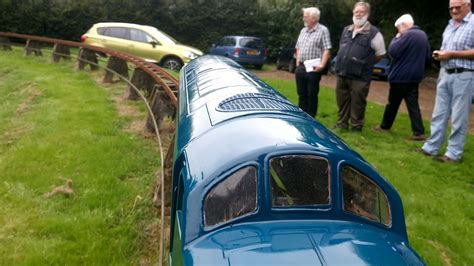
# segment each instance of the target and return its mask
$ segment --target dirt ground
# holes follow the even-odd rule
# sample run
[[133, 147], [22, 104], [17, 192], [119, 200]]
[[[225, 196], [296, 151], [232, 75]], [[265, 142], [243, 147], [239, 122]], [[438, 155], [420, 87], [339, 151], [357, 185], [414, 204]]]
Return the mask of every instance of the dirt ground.
[[[431, 120], [432, 113], [435, 101], [436, 89], [436, 81], [437, 77], [427, 77], [420, 83], [419, 97], [420, 109], [424, 120]], [[384, 81], [372, 81], [368, 97], [369, 101], [385, 106], [387, 104], [389, 89], [389, 84]], [[294, 74], [288, 72], [283, 70], [274, 70], [270, 71], [253, 71], [259, 76], [263, 78], [267, 77], [270, 78], [294, 80]], [[321, 80], [320, 84], [334, 89], [336, 85], [336, 75], [325, 75]], [[469, 119], [469, 133], [474, 135], [474, 104], [471, 107], [471, 113]], [[399, 111], [407, 113], [407, 109], [405, 103], [403, 102], [400, 107]]]

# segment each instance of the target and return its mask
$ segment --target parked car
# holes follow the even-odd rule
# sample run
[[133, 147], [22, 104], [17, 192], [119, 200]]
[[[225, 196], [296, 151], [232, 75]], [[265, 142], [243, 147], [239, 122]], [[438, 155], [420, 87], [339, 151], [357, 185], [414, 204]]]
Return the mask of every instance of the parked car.
[[147, 60], [155, 62], [160, 65], [169, 69], [178, 70], [185, 64], [203, 54], [200, 50], [192, 47], [180, 44], [170, 36], [154, 27], [142, 25], [126, 23], [96, 23], [81, 37], [81, 41], [88, 44], [120, 51], [141, 57]]
[[284, 47], [281, 47], [280, 50], [277, 61], [277, 68], [278, 70], [283, 69], [287, 69], [290, 73], [294, 73], [296, 69], [296, 52], [295, 43], [292, 43]]
[[248, 36], [226, 36], [221, 39], [212, 45], [209, 49], [209, 54], [214, 55], [218, 55], [227, 57], [232, 59], [242, 65], [254, 65], [257, 69], [261, 69], [266, 59], [266, 49], [264, 43], [260, 38]]
[[388, 79], [388, 73], [389, 75], [391, 61], [389, 57], [386, 54], [382, 59], [373, 66], [372, 71], [372, 77], [373, 79], [386, 80]]
[[180, 71], [179, 108], [177, 114], [172, 179], [172, 200], [170, 228], [169, 265], [406, 265], [425, 265], [410, 245], [407, 234], [401, 198], [393, 186], [366, 161], [333, 133], [293, 104], [270, 86], [229, 58], [207, 55], [190, 62]]
[[[387, 80], [390, 69], [390, 62], [391, 64], [390, 58], [386, 54], [380, 61], [373, 66], [372, 71], [372, 79], [385, 80]], [[330, 62], [330, 72], [334, 74], [336, 73], [335, 66], [335, 65], [337, 57], [336, 55]]]

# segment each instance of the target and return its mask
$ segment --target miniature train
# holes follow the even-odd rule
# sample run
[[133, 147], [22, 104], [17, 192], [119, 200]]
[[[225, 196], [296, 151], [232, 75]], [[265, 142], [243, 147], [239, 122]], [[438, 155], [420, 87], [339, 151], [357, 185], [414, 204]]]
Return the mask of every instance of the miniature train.
[[335, 135], [261, 80], [228, 58], [216, 56], [202, 56], [189, 63], [180, 71], [179, 107], [177, 111], [172, 188], [171, 227], [169, 265], [386, 265], [424, 265], [423, 261], [409, 245], [401, 200], [395, 189], [360, 156]]

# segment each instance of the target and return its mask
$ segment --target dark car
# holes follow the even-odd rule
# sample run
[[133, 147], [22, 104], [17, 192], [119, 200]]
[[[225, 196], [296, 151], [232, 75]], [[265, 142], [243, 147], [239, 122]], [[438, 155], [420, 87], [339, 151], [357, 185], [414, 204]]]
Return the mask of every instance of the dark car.
[[291, 44], [280, 48], [280, 50], [277, 61], [277, 68], [278, 70], [283, 69], [287, 69], [290, 73], [294, 73], [296, 69], [296, 53], [295, 44], [293, 43]]
[[218, 55], [227, 57], [232, 59], [238, 63], [242, 65], [254, 65], [257, 69], [261, 69], [266, 59], [266, 49], [264, 43], [260, 38], [249, 36], [225, 36], [209, 48], [209, 54], [214, 55]]
[[380, 61], [373, 66], [372, 71], [372, 78], [383, 80], [387, 80], [390, 69], [390, 63], [391, 63], [390, 59], [386, 54]]
[[[390, 58], [386, 54], [380, 61], [373, 66], [372, 71], [372, 79], [381, 80], [387, 80], [390, 69]], [[330, 72], [334, 74], [336, 73], [335, 67], [336, 59], [337, 61], [337, 56], [335, 56], [330, 62]]]

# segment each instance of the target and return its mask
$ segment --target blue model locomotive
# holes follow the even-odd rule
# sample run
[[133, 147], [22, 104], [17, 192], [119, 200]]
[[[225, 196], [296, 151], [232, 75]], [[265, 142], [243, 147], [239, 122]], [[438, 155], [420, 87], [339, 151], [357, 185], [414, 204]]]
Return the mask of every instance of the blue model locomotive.
[[395, 189], [383, 178], [358, 154], [352, 150], [340, 139], [269, 86], [231, 60], [217, 56], [203, 56], [191, 62], [181, 70], [176, 140], [172, 187], [171, 230], [169, 261], [170, 265], [405, 265], [424, 265], [408, 242], [401, 199]]

